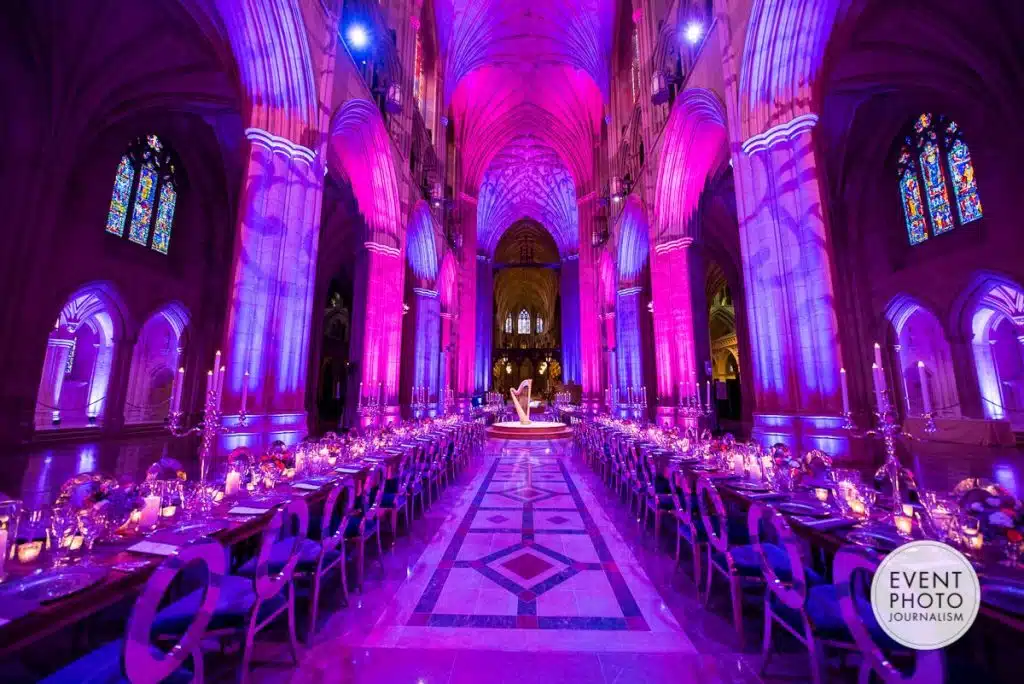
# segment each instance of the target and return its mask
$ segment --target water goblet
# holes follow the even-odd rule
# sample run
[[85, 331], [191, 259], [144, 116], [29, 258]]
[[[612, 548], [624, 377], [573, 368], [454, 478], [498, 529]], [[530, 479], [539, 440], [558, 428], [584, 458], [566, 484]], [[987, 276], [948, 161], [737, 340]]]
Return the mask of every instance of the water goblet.
[[49, 531], [50, 536], [49, 543], [51, 554], [51, 567], [61, 567], [68, 564], [70, 554], [78, 527], [78, 522], [75, 514], [69, 507], [54, 507], [50, 516]]
[[106, 522], [105, 518], [99, 511], [93, 510], [86, 510], [78, 513], [78, 528], [82, 535], [86, 552], [91, 552], [97, 539], [102, 535], [106, 528]]

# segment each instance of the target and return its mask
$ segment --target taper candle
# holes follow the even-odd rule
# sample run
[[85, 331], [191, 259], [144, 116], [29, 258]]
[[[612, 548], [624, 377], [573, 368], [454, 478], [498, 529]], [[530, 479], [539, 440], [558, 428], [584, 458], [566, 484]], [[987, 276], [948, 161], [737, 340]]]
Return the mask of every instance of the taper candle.
[[882, 357], [882, 352], [880, 344], [876, 341], [874, 344], [874, 362], [879, 368], [883, 368]]
[[924, 413], [932, 413], [932, 406], [925, 365], [923, 361], [918, 361], [917, 366], [918, 373], [921, 386]]
[[221, 408], [221, 403], [223, 395], [223, 391], [224, 377], [226, 373], [226, 366], [220, 366], [218, 373], [216, 399], [216, 408], [219, 412]]
[[881, 413], [884, 409], [884, 400], [885, 382], [880, 368], [877, 363], [872, 363], [872, 371], [876, 401], [877, 410]]
[[246, 411], [249, 385], [249, 372], [245, 370], [243, 376], [242, 392], [240, 406], [240, 412], [243, 413]]
[[181, 398], [184, 379], [184, 368], [182, 367], [177, 370], [174, 379], [174, 383], [172, 391], [171, 412], [176, 413], [180, 412]]
[[843, 411], [844, 415], [850, 413], [849, 397], [848, 380], [845, 368], [840, 368], [840, 379]]

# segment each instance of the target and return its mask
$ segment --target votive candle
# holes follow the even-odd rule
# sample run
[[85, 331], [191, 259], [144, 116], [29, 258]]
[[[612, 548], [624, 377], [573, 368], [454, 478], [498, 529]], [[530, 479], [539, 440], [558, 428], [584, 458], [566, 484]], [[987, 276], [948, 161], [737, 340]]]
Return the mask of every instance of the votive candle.
[[41, 553], [43, 545], [42, 541], [32, 541], [18, 545], [17, 550], [17, 556], [19, 561], [23, 563], [29, 563], [35, 561]]
[[232, 496], [239, 491], [241, 484], [241, 473], [235, 470], [227, 472], [224, 494], [226, 496]]
[[894, 523], [898, 531], [901, 535], [906, 537], [911, 535], [912, 531], [912, 518], [905, 515], [896, 514], [894, 517]]
[[154, 527], [158, 521], [160, 512], [161, 496], [154, 494], [144, 497], [144, 505], [140, 515], [139, 523], [139, 527], [145, 529]]

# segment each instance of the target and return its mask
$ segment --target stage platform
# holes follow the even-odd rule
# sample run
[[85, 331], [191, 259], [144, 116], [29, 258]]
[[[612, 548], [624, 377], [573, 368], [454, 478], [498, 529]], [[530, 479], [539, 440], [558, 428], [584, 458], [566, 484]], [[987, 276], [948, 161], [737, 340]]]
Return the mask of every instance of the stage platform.
[[487, 436], [498, 439], [523, 440], [536, 440], [568, 438], [572, 436], [571, 427], [560, 422], [548, 421], [534, 421], [524, 425], [518, 421], [495, 423], [487, 428]]

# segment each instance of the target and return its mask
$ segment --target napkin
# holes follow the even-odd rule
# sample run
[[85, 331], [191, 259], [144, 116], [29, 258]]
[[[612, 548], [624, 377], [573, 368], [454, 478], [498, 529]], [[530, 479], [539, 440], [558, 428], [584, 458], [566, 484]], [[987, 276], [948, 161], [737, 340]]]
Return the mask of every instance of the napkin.
[[178, 545], [146, 541], [145, 540], [137, 543], [126, 550], [136, 553], [163, 556], [170, 556], [178, 550]]
[[335, 470], [338, 472], [348, 474], [353, 474], [361, 472], [362, 468], [340, 467]]
[[780, 500], [789, 498], [788, 494], [776, 492], [766, 492], [762, 493], [748, 494], [750, 499], [759, 500]]
[[228, 511], [229, 514], [234, 515], [261, 515], [268, 512], [270, 508], [257, 508], [245, 506], [236, 506]]
[[306, 490], [315, 491], [320, 489], [322, 485], [316, 483], [308, 482], [297, 482], [292, 484], [293, 489], [294, 488]]

